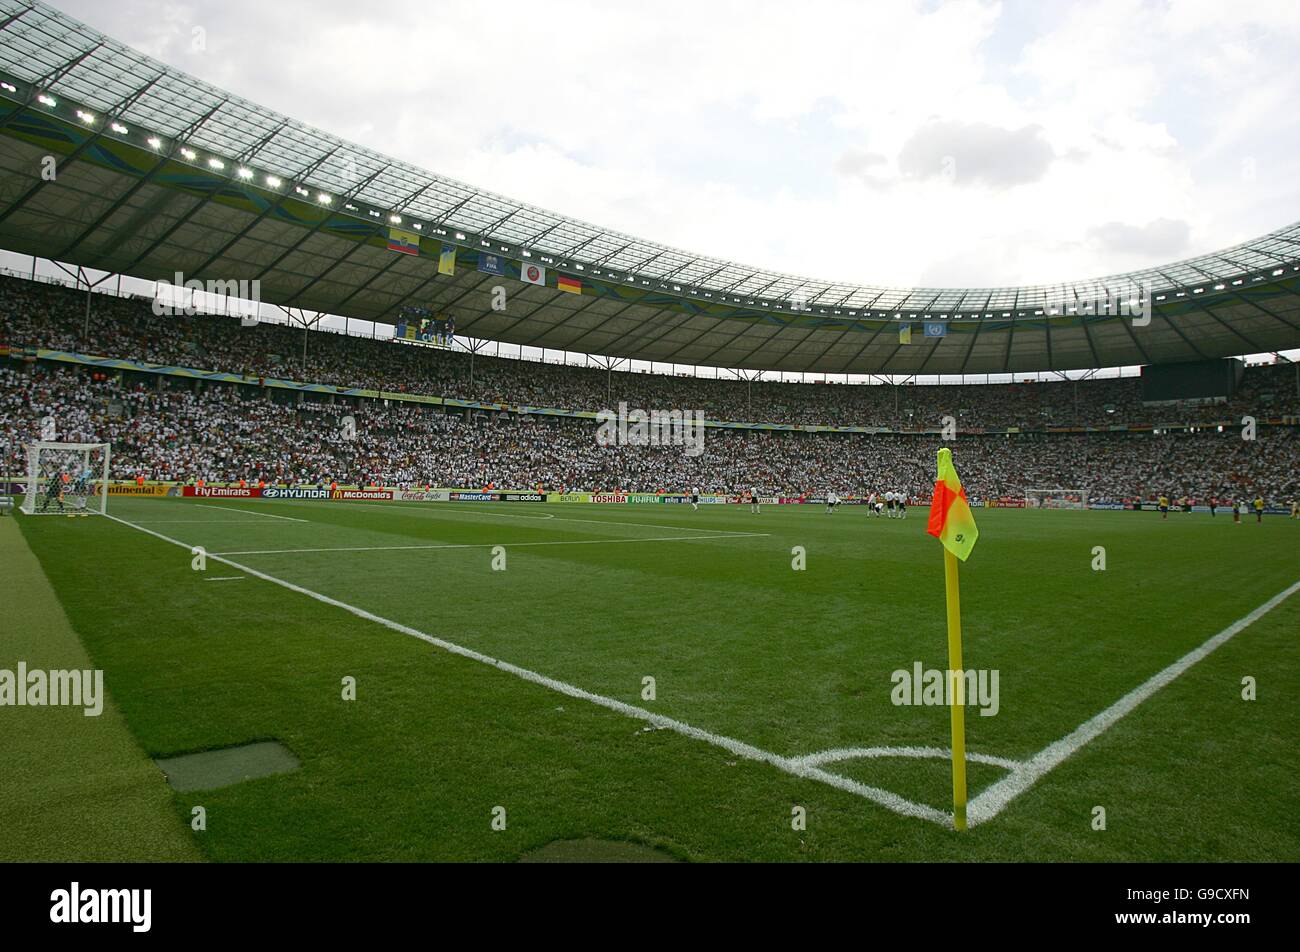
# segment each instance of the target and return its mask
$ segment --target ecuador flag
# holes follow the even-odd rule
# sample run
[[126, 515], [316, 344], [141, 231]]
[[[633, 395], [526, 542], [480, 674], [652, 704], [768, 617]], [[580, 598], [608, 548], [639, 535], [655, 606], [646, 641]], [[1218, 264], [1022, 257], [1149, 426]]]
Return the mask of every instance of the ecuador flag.
[[388, 250], [411, 255], [419, 255], [420, 243], [417, 233], [389, 227]]
[[978, 531], [963, 487], [952, 463], [951, 450], [945, 447], [938, 450], [938, 471], [929, 516], [927, 533], [939, 539], [947, 550], [963, 561], [967, 559], [978, 538]]

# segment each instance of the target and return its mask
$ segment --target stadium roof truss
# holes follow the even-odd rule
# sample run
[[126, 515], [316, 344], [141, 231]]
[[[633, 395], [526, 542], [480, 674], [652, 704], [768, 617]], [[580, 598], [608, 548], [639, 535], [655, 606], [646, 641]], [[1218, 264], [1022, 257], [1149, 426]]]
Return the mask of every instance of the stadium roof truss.
[[[1027, 287], [922, 289], [830, 282], [761, 270], [641, 240], [477, 189], [314, 129], [169, 67], [40, 3], [0, 0], [0, 247], [149, 280], [253, 281], [267, 303], [391, 323], [409, 303], [453, 315], [460, 335], [624, 358], [751, 369], [839, 373], [918, 374], [1055, 371], [1217, 357], [1300, 348], [1300, 222], [1232, 248], [1165, 266], [1085, 281]], [[411, 233], [418, 255], [389, 250], [390, 228]], [[522, 262], [547, 268], [545, 285], [519, 282]], [[442, 249], [455, 248], [454, 274], [439, 273]], [[506, 284], [507, 309], [494, 310], [491, 289]], [[579, 295], [558, 288], [561, 274], [580, 281]], [[480, 270], [480, 255], [495, 255], [494, 274]]]

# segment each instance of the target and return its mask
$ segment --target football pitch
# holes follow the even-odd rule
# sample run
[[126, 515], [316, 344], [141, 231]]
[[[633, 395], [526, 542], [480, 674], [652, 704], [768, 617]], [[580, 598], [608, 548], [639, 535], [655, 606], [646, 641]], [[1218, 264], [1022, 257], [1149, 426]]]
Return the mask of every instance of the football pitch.
[[[111, 499], [108, 519], [18, 518], [23, 532], [132, 735], [154, 759], [275, 739], [298, 758], [297, 770], [213, 789], [170, 793], [179, 832], [211, 860], [514, 860], [555, 841], [589, 838], [637, 842], [684, 860], [1300, 860], [1294, 751], [1300, 735], [1300, 523], [1275, 516], [1234, 526], [1230, 515], [976, 509], [981, 541], [961, 573], [965, 668], [982, 672], [992, 693], [967, 707], [971, 830], [952, 830], [948, 709], [899, 682], [947, 665], [942, 552], [915, 508], [904, 521], [873, 517], [863, 508], [720, 506], [170, 500]], [[206, 813], [206, 830], [189, 830], [196, 805]]]

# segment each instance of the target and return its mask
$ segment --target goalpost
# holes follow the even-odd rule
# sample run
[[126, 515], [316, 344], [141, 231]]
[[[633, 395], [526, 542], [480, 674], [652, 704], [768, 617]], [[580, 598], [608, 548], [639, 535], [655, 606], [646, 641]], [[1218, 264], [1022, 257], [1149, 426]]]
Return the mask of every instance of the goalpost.
[[39, 441], [27, 444], [27, 471], [26, 494], [19, 510], [28, 515], [57, 515], [78, 516], [106, 514], [111, 451], [109, 443], [68, 443]]
[[1066, 488], [1039, 488], [1025, 490], [1026, 507], [1031, 508], [1068, 509], [1086, 509], [1088, 505], [1088, 494], [1086, 490]]

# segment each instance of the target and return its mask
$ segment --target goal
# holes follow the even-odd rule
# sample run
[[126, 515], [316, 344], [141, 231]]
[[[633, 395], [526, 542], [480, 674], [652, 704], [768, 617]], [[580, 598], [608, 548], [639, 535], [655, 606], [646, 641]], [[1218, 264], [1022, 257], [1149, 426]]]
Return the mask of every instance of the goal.
[[1086, 509], [1088, 505], [1088, 494], [1086, 490], [1065, 488], [1040, 488], [1036, 489], [1027, 489], [1025, 495], [1027, 508], [1070, 509]]
[[107, 511], [110, 455], [110, 443], [33, 442], [26, 445], [28, 466], [25, 498], [20, 510], [27, 515], [104, 515]]

